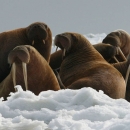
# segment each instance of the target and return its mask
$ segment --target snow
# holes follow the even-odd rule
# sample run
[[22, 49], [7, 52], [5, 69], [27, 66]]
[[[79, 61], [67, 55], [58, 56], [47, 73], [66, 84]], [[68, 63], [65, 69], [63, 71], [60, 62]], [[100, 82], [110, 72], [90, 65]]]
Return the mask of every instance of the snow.
[[[1, 97], [0, 102], [0, 130], [130, 130], [130, 103], [123, 99], [113, 99], [106, 95], [100, 90], [99, 92], [89, 87], [85, 87], [81, 89], [77, 90], [72, 90], [68, 89], [64, 90], [54, 91], [51, 90], [42, 92], [37, 96], [30, 91], [23, 91], [21, 86], [17, 85], [16, 87], [18, 91], [14, 93], [10, 93], [10, 97], [5, 102]], [[101, 34], [88, 34], [83, 36], [88, 38], [91, 43], [93, 44], [101, 42], [106, 35], [105, 32]], [[54, 46], [52, 48], [52, 52], [56, 50]]]

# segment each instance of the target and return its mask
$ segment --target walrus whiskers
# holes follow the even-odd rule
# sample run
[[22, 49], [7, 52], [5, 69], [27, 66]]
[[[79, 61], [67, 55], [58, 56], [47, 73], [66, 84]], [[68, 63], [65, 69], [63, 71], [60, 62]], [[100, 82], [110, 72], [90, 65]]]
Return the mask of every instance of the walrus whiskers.
[[127, 60], [120, 48], [119, 46], [118, 48], [119, 54], [121, 55], [124, 61], [126, 61]]
[[130, 63], [129, 65], [126, 73], [125, 81], [126, 83], [126, 87], [127, 85], [127, 83], [130, 72]]
[[[13, 84], [15, 88], [16, 85], [16, 64], [14, 62], [12, 65], [12, 72]], [[17, 91], [16, 87], [15, 90], [16, 91]]]
[[26, 90], [28, 90], [27, 79], [27, 70], [26, 63], [22, 62], [23, 74], [25, 86]]

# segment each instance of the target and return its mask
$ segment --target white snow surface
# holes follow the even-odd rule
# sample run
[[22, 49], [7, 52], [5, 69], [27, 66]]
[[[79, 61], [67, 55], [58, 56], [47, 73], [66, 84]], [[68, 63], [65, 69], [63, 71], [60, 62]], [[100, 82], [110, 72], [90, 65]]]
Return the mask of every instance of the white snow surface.
[[[1, 97], [0, 102], [0, 130], [130, 130], [130, 103], [123, 99], [113, 99], [106, 95], [100, 90], [99, 92], [89, 87], [85, 87], [81, 89], [77, 90], [70, 90], [70, 89], [55, 91], [50, 90], [42, 92], [37, 96], [30, 91], [23, 91], [21, 86], [17, 85], [16, 87], [18, 91], [14, 93], [10, 93], [10, 97], [5, 102]], [[107, 35], [104, 33], [102, 34], [91, 34], [85, 35], [92, 44], [98, 43], [102, 41], [102, 39]], [[54, 49], [52, 46], [52, 53]]]

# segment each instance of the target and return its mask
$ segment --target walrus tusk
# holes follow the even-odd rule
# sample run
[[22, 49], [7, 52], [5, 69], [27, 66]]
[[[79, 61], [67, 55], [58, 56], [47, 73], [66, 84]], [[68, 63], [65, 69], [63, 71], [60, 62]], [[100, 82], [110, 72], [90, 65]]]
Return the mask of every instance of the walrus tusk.
[[113, 57], [116, 62], [119, 63], [119, 62], [115, 56]]
[[[16, 66], [14, 62], [12, 65], [12, 72], [13, 84], [15, 88], [16, 85]], [[17, 91], [16, 87], [15, 90], [16, 91]]]
[[25, 85], [26, 90], [28, 90], [27, 79], [27, 70], [26, 63], [22, 62], [23, 72], [23, 74]]
[[116, 55], [119, 55], [119, 50], [117, 46], [116, 49]]
[[44, 45], [45, 43], [45, 41], [43, 40]]
[[130, 63], [129, 65], [126, 73], [125, 81], [126, 83], [126, 87], [127, 85], [127, 83], [130, 72]]
[[32, 42], [32, 45], [34, 45], [34, 39]]
[[127, 60], [122, 51], [119, 46], [118, 49], [120, 55], [121, 55], [124, 61], [128, 61]]
[[63, 49], [63, 53], [62, 58], [62, 60], [65, 55], [66, 49]]

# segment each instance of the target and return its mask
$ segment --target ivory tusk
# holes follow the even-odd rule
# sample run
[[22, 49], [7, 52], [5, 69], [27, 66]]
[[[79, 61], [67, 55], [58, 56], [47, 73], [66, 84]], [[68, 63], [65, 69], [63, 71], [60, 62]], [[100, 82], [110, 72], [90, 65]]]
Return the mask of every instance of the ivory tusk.
[[116, 62], [119, 63], [119, 62], [115, 56], [113, 57]]
[[119, 49], [118, 48], [120, 47], [116, 47], [116, 55], [119, 55]]
[[66, 49], [63, 49], [63, 53], [62, 58], [62, 60], [65, 55]]
[[126, 83], [126, 87], [127, 85], [127, 83], [130, 72], [130, 63], [129, 65], [126, 73], [125, 81]]
[[16, 91], [18, 90], [15, 88], [16, 84], [16, 66], [14, 62], [12, 65], [12, 73], [13, 83], [15, 90]]
[[124, 61], [126, 61], [127, 60], [122, 51], [119, 46], [118, 49], [120, 55], [121, 55]]
[[34, 39], [32, 42], [32, 45], [34, 45]]
[[45, 43], [45, 41], [43, 40], [44, 45]]
[[23, 72], [24, 81], [26, 90], [28, 90], [27, 79], [27, 70], [26, 63], [22, 62]]

